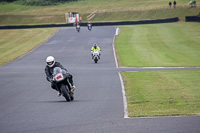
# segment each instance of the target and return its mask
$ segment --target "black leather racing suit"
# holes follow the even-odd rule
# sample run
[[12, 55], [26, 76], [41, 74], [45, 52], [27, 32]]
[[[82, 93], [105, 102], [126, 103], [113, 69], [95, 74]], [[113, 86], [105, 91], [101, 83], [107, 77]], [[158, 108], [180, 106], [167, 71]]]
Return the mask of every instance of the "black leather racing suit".
[[89, 27], [90, 25], [92, 30], [92, 23], [88, 23], [87, 26], [89, 30]]
[[[67, 69], [62, 66], [59, 62], [55, 62], [54, 66], [50, 67], [47, 65], [46, 65], [45, 69], [46, 77], [49, 82], [52, 82], [51, 81], [53, 77], [53, 76], [52, 73], [53, 75], [53, 70], [55, 67], [59, 67], [64, 70], [66, 70], [66, 72], [68, 72]], [[74, 84], [73, 81], [73, 76], [72, 75], [68, 73], [69, 75], [69, 81], [73, 87]], [[51, 83], [51, 87], [56, 90], [57, 90], [55, 85], [52, 83]]]

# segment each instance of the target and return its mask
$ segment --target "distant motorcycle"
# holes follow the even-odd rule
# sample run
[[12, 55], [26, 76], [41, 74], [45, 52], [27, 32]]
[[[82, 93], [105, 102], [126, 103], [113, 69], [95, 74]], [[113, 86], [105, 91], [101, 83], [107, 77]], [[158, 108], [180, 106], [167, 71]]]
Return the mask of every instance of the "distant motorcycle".
[[100, 58], [100, 55], [98, 50], [96, 48], [93, 53], [93, 57], [91, 58], [93, 58], [95, 63], [97, 63]]
[[72, 87], [69, 81], [69, 77], [68, 79], [69, 76], [66, 71], [61, 69], [62, 68], [56, 67], [53, 70], [53, 83], [56, 87], [59, 92], [61, 92], [62, 96], [64, 96], [66, 100], [66, 101], [70, 102], [68, 101], [72, 101], [74, 100], [74, 96], [73, 91], [70, 91]]
[[80, 25], [77, 25], [76, 28], [77, 32], [81, 31], [80, 30]]
[[92, 29], [92, 25], [90, 24], [88, 24], [88, 30], [91, 31]]

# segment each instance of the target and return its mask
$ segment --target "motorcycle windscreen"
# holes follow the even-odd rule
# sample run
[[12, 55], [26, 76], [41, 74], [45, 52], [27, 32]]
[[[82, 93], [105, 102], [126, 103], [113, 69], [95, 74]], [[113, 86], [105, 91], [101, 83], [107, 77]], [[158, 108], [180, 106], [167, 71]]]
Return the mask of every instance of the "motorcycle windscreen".
[[54, 75], [56, 81], [58, 82], [63, 80], [64, 78], [63, 73], [62, 75], [63, 71], [60, 67], [55, 67], [53, 71], [53, 75]]
[[55, 67], [53, 70], [53, 75], [55, 75], [59, 73], [62, 73], [62, 69], [59, 67]]

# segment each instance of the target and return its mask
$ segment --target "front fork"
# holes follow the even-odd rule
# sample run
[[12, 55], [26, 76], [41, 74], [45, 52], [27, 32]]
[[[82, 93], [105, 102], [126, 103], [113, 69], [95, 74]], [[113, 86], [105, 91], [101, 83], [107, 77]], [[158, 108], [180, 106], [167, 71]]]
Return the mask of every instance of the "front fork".
[[69, 82], [69, 78], [67, 78], [67, 82], [68, 84], [67, 85], [69, 89], [70, 92], [73, 93], [72, 89], [73, 87], [71, 83]]

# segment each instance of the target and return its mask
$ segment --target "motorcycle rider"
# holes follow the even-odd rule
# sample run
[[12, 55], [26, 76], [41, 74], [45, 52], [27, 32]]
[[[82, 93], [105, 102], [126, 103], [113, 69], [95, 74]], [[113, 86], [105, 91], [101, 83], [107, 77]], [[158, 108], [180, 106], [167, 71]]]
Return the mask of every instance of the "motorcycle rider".
[[76, 28], [77, 30], [79, 26], [80, 29], [80, 24], [78, 22], [75, 24]]
[[[54, 83], [53, 82], [53, 69], [56, 67], [60, 67], [61, 69], [66, 71], [69, 76], [69, 81], [72, 87], [70, 91], [74, 91], [75, 87], [74, 83], [73, 82], [73, 77], [72, 75], [68, 73], [67, 69], [62, 66], [59, 62], [55, 62], [55, 58], [53, 56], [49, 56], [46, 58], [46, 62], [47, 64], [45, 68], [46, 77], [49, 82], [51, 82], [51, 86], [53, 90], [54, 89], [58, 91]], [[58, 96], [61, 96], [61, 92], [58, 92]]]
[[101, 50], [99, 46], [97, 46], [96, 42], [92, 47], [91, 50], [91, 52], [92, 60], [94, 56], [93, 55], [94, 50], [97, 49], [99, 52], [99, 58], [100, 60]]
[[89, 21], [87, 25], [89, 31], [89, 27], [91, 27], [92, 30], [92, 25], [90, 21]]

